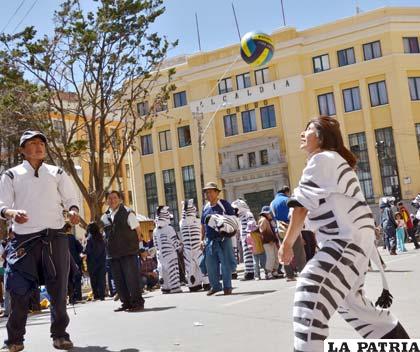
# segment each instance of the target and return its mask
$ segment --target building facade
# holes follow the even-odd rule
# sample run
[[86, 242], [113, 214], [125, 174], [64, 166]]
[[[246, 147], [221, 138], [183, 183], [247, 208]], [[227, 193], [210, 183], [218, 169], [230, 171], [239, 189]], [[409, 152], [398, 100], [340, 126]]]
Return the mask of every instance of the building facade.
[[[420, 52], [419, 48], [420, 8], [383, 8], [302, 31], [286, 27], [271, 34], [275, 47], [274, 57], [267, 67], [253, 69], [240, 59], [238, 45], [178, 58], [174, 65], [177, 71], [175, 81], [177, 88], [164, 111], [156, 110], [156, 119], [152, 128], [143, 132], [138, 141], [139, 146], [132, 156], [134, 180], [135, 204], [139, 212], [153, 216], [157, 205], [166, 204], [172, 208], [178, 221], [181, 199], [196, 198], [199, 206], [203, 203], [200, 176], [202, 170], [204, 182], [215, 181], [224, 188], [224, 197], [231, 201], [239, 197], [246, 198], [254, 212], [270, 202], [278, 188], [285, 184], [296, 186], [305, 163], [305, 155], [299, 149], [301, 132], [311, 118], [320, 114], [328, 115], [340, 122], [346, 145], [359, 157], [358, 172], [362, 187], [368, 201], [375, 204], [382, 195], [392, 195], [400, 199], [412, 199], [420, 190]], [[139, 102], [139, 114], [146, 114], [147, 102]], [[201, 139], [202, 153], [199, 144]]]

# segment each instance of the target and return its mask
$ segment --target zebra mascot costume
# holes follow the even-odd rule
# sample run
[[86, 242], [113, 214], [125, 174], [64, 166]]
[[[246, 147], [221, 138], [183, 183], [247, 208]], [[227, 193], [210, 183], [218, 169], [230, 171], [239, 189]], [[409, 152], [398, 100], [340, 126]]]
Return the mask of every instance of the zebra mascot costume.
[[[383, 308], [388, 308], [392, 302], [392, 296], [389, 291], [374, 241], [375, 235], [373, 215], [365, 199], [355, 172], [341, 156], [334, 151], [322, 151], [310, 157], [298, 186], [294, 191], [293, 197], [287, 204], [292, 207], [305, 207], [308, 211], [307, 217], [309, 228], [317, 230], [316, 235], [320, 249], [307, 264], [299, 276], [295, 293], [293, 313], [293, 320], [295, 339], [294, 351], [307, 352], [323, 351], [323, 340], [327, 338], [329, 321], [336, 310], [363, 338], [375, 339], [388, 338], [408, 338], [407, 334], [395, 316]], [[383, 291], [376, 303], [377, 307], [365, 296], [364, 284], [370, 258], [381, 271]]]
[[186, 274], [188, 283], [189, 290], [192, 292], [198, 291], [202, 288], [209, 291], [210, 287], [208, 277], [201, 272], [199, 265], [203, 255], [200, 245], [201, 224], [200, 220], [197, 216], [197, 210], [194, 204], [193, 198], [186, 201], [182, 201], [182, 218], [180, 222], [181, 239], [183, 246], [183, 252], [186, 270]]
[[245, 201], [241, 199], [238, 199], [232, 202], [232, 207], [237, 210], [237, 214], [239, 218], [241, 224], [240, 235], [243, 252], [243, 255], [245, 266], [244, 280], [254, 280], [254, 266], [252, 252], [247, 243], [246, 238], [249, 233], [247, 230], [247, 222], [255, 219], [249, 207]]
[[172, 217], [168, 206], [158, 206], [155, 221], [155, 228], [153, 232], [153, 241], [157, 251], [158, 265], [158, 269], [160, 276], [161, 293], [178, 293], [182, 292], [179, 272], [177, 251], [180, 250], [180, 243], [174, 229], [170, 224]]

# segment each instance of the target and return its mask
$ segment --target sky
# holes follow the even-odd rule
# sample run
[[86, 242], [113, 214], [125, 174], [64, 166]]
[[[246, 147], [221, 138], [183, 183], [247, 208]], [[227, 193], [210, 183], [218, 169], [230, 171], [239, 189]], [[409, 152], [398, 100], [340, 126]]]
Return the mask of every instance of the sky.
[[[249, 31], [259, 30], [269, 34], [275, 30], [283, 27], [283, 21], [281, 9], [281, 0], [164, 0], [166, 11], [153, 26], [153, 30], [168, 37], [172, 41], [178, 39], [180, 44], [168, 54], [172, 57], [182, 54], [192, 54], [199, 51], [195, 18], [197, 12], [200, 32], [202, 51], [208, 51], [237, 43], [239, 40], [232, 9], [232, 2], [235, 8], [241, 35]], [[357, 4], [363, 12], [386, 6], [420, 6], [420, 0], [283, 0], [286, 21], [286, 25], [302, 30], [347, 17], [355, 15]], [[34, 25], [40, 34], [50, 34], [53, 27], [52, 19], [54, 11], [58, 8], [59, 0], [0, 0], [0, 32], [12, 33], [20, 30], [29, 25]], [[87, 8], [93, 7], [92, 0], [81, 0]]]

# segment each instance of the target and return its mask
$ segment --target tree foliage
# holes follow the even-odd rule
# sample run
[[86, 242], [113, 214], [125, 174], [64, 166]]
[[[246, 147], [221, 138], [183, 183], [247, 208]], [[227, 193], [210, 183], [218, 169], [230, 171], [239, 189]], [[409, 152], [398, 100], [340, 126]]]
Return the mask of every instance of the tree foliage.
[[[4, 49], [0, 52], [0, 79], [7, 87], [4, 99], [0, 96], [0, 113], [3, 119], [3, 111], [11, 112], [9, 117], [23, 125], [41, 129], [48, 135], [50, 159], [63, 166], [74, 179], [89, 207], [92, 220], [98, 220], [101, 213], [106, 192], [110, 190], [115, 180], [119, 181], [120, 172], [125, 165], [125, 158], [142, 130], [153, 125], [153, 115], [149, 113], [141, 117], [137, 111], [137, 103], [148, 100], [152, 111], [155, 104], [164, 104], [174, 87], [171, 81], [174, 70], [167, 71], [163, 77], [160, 67], [168, 52], [177, 42], [170, 43], [167, 38], [152, 31], [151, 26], [164, 11], [163, 0], [95, 0], [96, 11], [84, 11], [81, 5], [82, 0], [64, 0], [54, 15], [55, 30], [52, 36], [39, 37], [34, 27], [27, 27], [22, 32], [11, 35], [1, 35], [0, 40]], [[104, 178], [104, 171], [108, 163], [112, 165], [109, 178]], [[87, 168], [87, 179], [83, 178], [80, 172], [80, 165]], [[14, 108], [8, 109], [7, 103]]]

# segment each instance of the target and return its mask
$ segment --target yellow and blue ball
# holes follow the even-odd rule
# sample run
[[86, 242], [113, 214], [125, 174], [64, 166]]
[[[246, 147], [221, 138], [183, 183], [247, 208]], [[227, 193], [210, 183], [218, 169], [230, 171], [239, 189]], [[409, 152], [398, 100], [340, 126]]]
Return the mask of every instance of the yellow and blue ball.
[[254, 67], [262, 66], [267, 64], [271, 59], [273, 55], [274, 49], [273, 42], [270, 36], [264, 33], [258, 32], [247, 32], [241, 39], [241, 49], [240, 51], [242, 59], [248, 64]]

